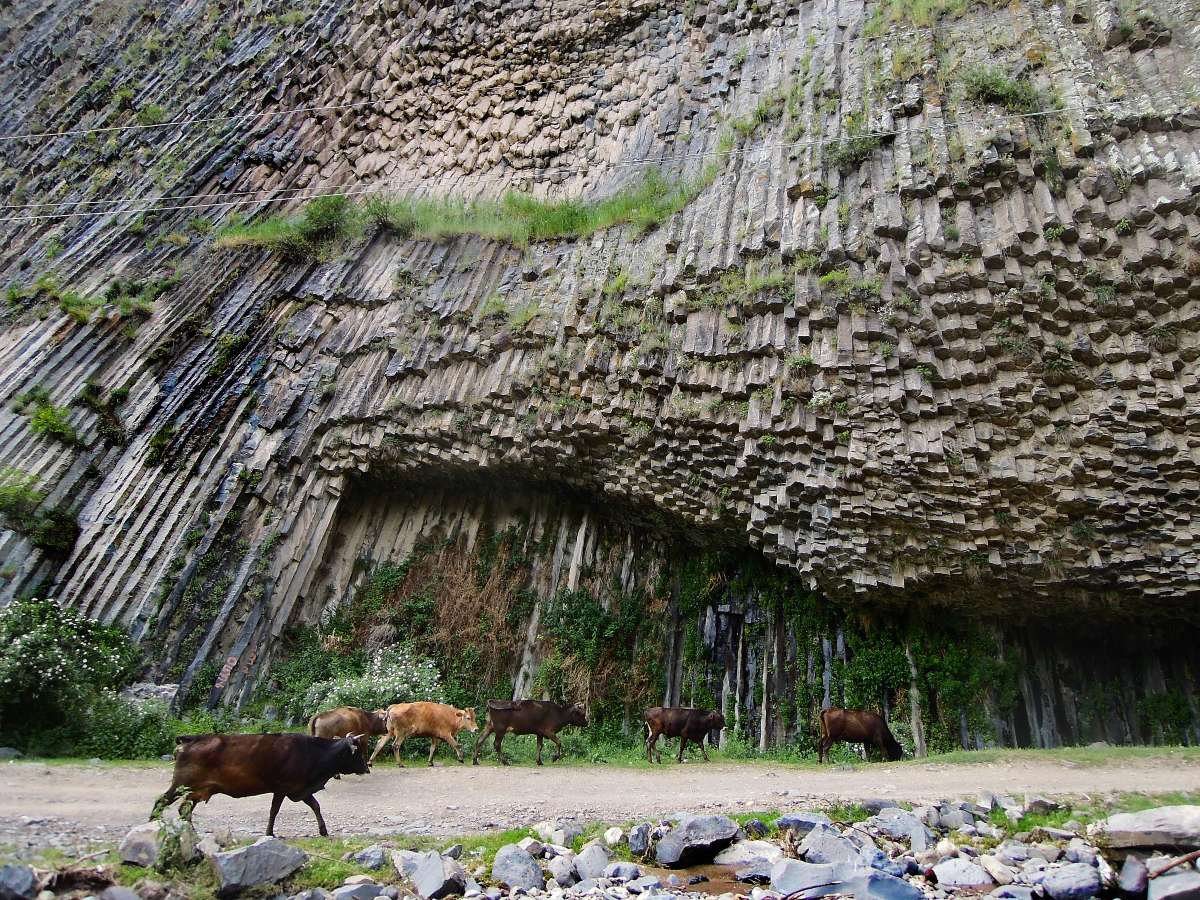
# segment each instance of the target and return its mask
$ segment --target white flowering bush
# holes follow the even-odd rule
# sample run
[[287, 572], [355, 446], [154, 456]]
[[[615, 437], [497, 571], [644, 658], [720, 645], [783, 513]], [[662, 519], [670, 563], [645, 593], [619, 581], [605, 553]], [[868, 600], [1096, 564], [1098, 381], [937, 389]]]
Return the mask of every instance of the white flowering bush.
[[100, 690], [120, 688], [130, 674], [137, 659], [129, 639], [120, 629], [104, 626], [50, 599], [19, 600], [0, 610], [0, 736], [20, 744], [19, 735], [61, 725], [88, 705]]
[[444, 697], [440, 676], [433, 661], [417, 654], [410, 647], [400, 646], [377, 651], [368, 659], [365, 671], [362, 675], [334, 678], [314, 683], [296, 702], [296, 707], [287, 711], [303, 720], [320, 711], [343, 705], [374, 709], [396, 703], [426, 700], [441, 702]]

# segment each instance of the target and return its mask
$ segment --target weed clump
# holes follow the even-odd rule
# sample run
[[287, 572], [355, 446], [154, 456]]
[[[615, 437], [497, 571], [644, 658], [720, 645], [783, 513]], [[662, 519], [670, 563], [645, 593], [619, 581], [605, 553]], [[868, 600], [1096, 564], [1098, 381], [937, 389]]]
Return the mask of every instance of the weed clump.
[[963, 79], [966, 99], [973, 102], [996, 104], [1014, 113], [1026, 113], [1035, 111], [1043, 105], [1043, 98], [1040, 92], [1027, 80], [1020, 78], [1011, 78], [995, 67], [987, 66], [978, 66], [964, 72]]

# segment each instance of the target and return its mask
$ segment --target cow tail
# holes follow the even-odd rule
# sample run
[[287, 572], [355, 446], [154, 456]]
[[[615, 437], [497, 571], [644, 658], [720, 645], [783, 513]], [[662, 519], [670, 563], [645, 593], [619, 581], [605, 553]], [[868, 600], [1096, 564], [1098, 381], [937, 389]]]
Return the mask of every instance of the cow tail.
[[318, 713], [309, 718], [308, 725], [308, 734], [312, 736], [316, 736], [316, 721], [320, 713]]
[[822, 709], [819, 716], [819, 731], [822, 739], [827, 739], [829, 736], [829, 726], [827, 720], [827, 716], [831, 710], [828, 709]]

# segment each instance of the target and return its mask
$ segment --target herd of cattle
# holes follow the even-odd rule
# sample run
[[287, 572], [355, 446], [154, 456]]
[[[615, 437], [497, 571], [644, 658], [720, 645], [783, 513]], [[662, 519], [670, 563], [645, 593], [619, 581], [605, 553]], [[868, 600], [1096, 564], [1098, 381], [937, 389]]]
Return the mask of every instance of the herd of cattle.
[[[220, 793], [236, 798], [268, 794], [273, 795], [266, 835], [273, 835], [275, 819], [284, 797], [312, 808], [322, 836], [329, 834], [315, 796], [334, 777], [369, 774], [371, 764], [390, 740], [398, 766], [401, 745], [409, 737], [428, 738], [431, 742], [428, 760], [431, 766], [440, 741], [452, 747], [460, 764], [465, 760], [456, 736], [462, 731], [478, 731], [475, 711], [432, 702], [412, 702], [369, 711], [354, 707], [341, 707], [314, 715], [308, 724], [308, 733], [183, 735], [177, 738], [172, 784], [156, 802], [151, 819], [184, 795], [179, 814], [189, 819], [194, 805]], [[476, 765], [487, 736], [493, 733], [496, 756], [507, 765], [501, 746], [505, 734], [537, 736], [537, 765], [542, 765], [543, 740], [549, 739], [556, 746], [555, 762], [564, 756], [558, 732], [568, 725], [587, 726], [584, 708], [537, 700], [488, 701], [485, 729], [475, 743], [472, 763]], [[645, 749], [648, 761], [662, 760], [656, 746], [660, 737], [681, 739], [676, 761], [681, 762], [688, 741], [696, 742], [707, 762], [704, 738], [725, 727], [724, 715], [717, 711], [680, 707], [652, 707], [642, 714], [646, 727]], [[819, 754], [822, 762], [835, 741], [859, 742], [876, 746], [888, 760], [898, 760], [903, 752], [881, 716], [867, 711], [832, 708], [821, 712]], [[382, 736], [368, 759], [369, 737]]]

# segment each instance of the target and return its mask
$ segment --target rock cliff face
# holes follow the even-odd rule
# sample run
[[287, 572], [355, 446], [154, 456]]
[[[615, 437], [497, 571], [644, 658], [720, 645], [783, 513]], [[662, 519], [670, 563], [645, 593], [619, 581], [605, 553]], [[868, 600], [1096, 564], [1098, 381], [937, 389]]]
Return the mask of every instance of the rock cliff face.
[[[565, 587], [647, 592], [667, 603], [666, 700], [711, 698], [745, 718], [762, 745], [787, 737], [797, 685], [824, 685], [847, 652], [841, 625], [864, 617], [909, 622], [971, 618], [1020, 672], [1016, 696], [990, 705], [985, 728], [962, 717], [961, 740], [1033, 743], [1161, 738], [1152, 710], [1172, 706], [1183, 738], [1199, 740], [1196, 639], [1200, 433], [1199, 18], [1187, 4], [1080, 3], [913, 10], [905, 3], [516, 2], [245, 3], [15, 0], [0, 19], [1, 279], [10, 285], [0, 341], [0, 453], [10, 482], [39, 493], [37, 511], [9, 509], [0, 539], [0, 600], [46, 590], [155, 642], [160, 674], [192, 681], [205, 665], [220, 667], [212, 698], [244, 699], [266, 673], [283, 630], [350, 599], [373, 568], [437, 537], [474, 542], [511, 524], [535, 550], [529, 584], [544, 598]], [[297, 262], [262, 251], [215, 251], [212, 227], [328, 194], [484, 198], [513, 188], [547, 199], [607, 197], [653, 172], [690, 188], [691, 203], [646, 234], [627, 227], [521, 246], [471, 235], [433, 242], [372, 233], [324, 261]], [[841, 611], [805, 631], [760, 590], [711, 592], [695, 618], [677, 604], [679, 568], [701, 548], [721, 548], [732, 569], [761, 562]], [[539, 660], [537, 605], [512, 673], [517, 694], [531, 690]], [[708, 652], [698, 675], [680, 649], [684, 628], [699, 629]]]

